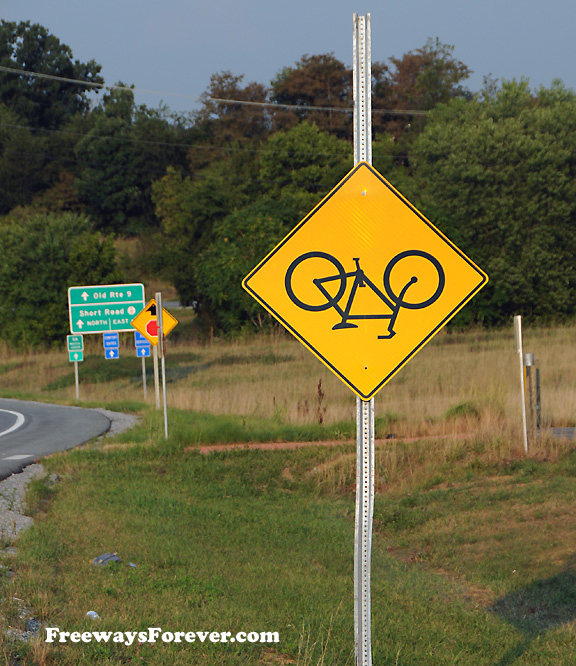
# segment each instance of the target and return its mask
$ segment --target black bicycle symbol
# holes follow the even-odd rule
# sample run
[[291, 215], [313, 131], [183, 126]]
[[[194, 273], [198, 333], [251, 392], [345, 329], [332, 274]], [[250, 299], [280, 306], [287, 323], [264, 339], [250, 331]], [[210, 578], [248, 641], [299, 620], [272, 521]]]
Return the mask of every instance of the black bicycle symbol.
[[[326, 252], [308, 252], [296, 258], [288, 268], [285, 278], [285, 286], [288, 296], [297, 307], [312, 312], [319, 312], [334, 308], [342, 320], [332, 327], [332, 330], [359, 328], [349, 320], [389, 319], [388, 334], [378, 336], [378, 339], [391, 339], [395, 334], [394, 325], [401, 308], [412, 310], [423, 309], [434, 303], [442, 294], [445, 284], [445, 276], [443, 268], [437, 259], [428, 253], [420, 250], [407, 250], [393, 257], [384, 270], [383, 281], [385, 293], [368, 278], [361, 267], [359, 258], [352, 258], [356, 264], [356, 270], [346, 272], [341, 262]], [[418, 276], [412, 275], [396, 295], [391, 283], [393, 273], [404, 259], [418, 257], [430, 262], [437, 274], [437, 284], [433, 281], [431, 289], [435, 288], [432, 294], [423, 300], [408, 299], [409, 288], [418, 282]], [[319, 303], [306, 302], [296, 295], [292, 283], [294, 272], [302, 263], [312, 259], [324, 259], [331, 263], [337, 274], [311, 279], [325, 300]], [[392, 312], [387, 314], [350, 314], [358, 288], [363, 288], [368, 286]], [[345, 307], [341, 307], [339, 303], [344, 295], [349, 277], [354, 279]], [[334, 296], [325, 286], [329, 283], [335, 283], [337, 288]]]

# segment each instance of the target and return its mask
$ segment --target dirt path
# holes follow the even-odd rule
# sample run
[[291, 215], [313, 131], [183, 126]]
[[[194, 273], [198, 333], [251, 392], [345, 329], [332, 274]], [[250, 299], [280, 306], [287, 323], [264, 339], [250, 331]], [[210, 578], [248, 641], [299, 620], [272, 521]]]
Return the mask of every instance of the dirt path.
[[[204, 445], [197, 447], [190, 447], [186, 450], [194, 450], [204, 454], [219, 451], [239, 449], [242, 450], [293, 450], [298, 448], [318, 446], [334, 446], [355, 445], [355, 440], [332, 440], [328, 441], [294, 442], [243, 443]], [[375, 440], [375, 445], [380, 446], [392, 442], [404, 442], [433, 441], [449, 439], [466, 439], [472, 435], [466, 434], [456, 434], [454, 435], [426, 436], [404, 438], [406, 437], [397, 437], [386, 439], [379, 439]]]

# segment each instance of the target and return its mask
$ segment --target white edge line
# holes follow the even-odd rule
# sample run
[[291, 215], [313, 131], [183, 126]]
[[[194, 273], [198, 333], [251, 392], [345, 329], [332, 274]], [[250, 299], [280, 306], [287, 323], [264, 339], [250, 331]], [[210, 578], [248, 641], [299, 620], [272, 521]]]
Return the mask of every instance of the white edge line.
[[6, 430], [0, 433], [0, 437], [8, 434], [20, 428], [24, 424], [25, 420], [24, 415], [18, 412], [12, 411], [10, 410], [0, 409], [0, 411], [11, 414], [16, 416], [16, 420], [15, 424]]

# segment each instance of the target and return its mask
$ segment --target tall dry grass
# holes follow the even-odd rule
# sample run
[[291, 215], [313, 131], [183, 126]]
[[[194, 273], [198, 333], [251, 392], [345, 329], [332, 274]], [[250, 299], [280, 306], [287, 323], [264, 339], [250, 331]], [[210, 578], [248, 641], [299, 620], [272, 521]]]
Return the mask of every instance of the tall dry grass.
[[[521, 405], [519, 360], [515, 348], [512, 329], [496, 331], [482, 331], [452, 334], [442, 332], [376, 395], [376, 415], [387, 415], [393, 423], [391, 428], [397, 436], [450, 435], [473, 430], [476, 434], [507, 437], [517, 436], [521, 425]], [[355, 419], [355, 397], [345, 385], [300, 344], [283, 335], [256, 342], [219, 346], [197, 351], [208, 361], [224, 354], [237, 356], [273, 354], [290, 359], [273, 364], [214, 365], [169, 388], [169, 404], [179, 408], [229, 414], [256, 415], [268, 418], [281, 418], [289, 422], [314, 422], [322, 413], [326, 423]], [[541, 376], [542, 425], [573, 425], [576, 421], [576, 379], [575, 326], [525, 331], [525, 350], [534, 352]]]
[[[212, 413], [262, 417], [288, 423], [333, 423], [355, 420], [356, 399], [351, 390], [299, 343], [286, 334], [280, 334], [236, 342], [218, 342], [208, 345], [168, 342], [166, 364], [169, 378], [175, 372], [167, 388], [167, 402], [170, 407]], [[518, 441], [521, 437], [521, 409], [519, 361], [515, 349], [513, 330], [458, 332], [442, 332], [429, 344], [376, 395], [375, 402], [376, 417], [386, 417], [389, 434], [397, 437], [448, 436], [473, 433], [478, 439], [497, 438]], [[562, 327], [525, 329], [524, 348], [534, 353], [541, 373], [542, 425], [576, 425], [576, 325]], [[23, 353], [12, 350], [0, 345], [0, 390], [3, 395], [22, 394], [46, 400], [75, 401], [74, 384], [50, 392], [42, 389], [59, 378], [74, 374], [65, 350]], [[142, 385], [132, 378], [93, 384], [80, 363], [80, 395], [83, 402], [112, 404], [143, 400]], [[103, 355], [100, 336], [86, 336], [86, 354]], [[134, 356], [130, 335], [126, 334], [120, 356]], [[154, 388], [148, 380], [148, 404], [154, 403]], [[134, 357], [135, 371], [141, 362]], [[153, 367], [149, 358], [147, 368]]]

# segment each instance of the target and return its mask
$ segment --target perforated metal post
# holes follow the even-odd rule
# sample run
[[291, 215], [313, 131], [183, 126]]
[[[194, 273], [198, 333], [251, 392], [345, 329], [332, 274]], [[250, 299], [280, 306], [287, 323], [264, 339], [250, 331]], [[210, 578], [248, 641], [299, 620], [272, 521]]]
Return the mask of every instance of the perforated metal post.
[[372, 164], [371, 85], [371, 45], [370, 14], [363, 16], [354, 15], [353, 54], [354, 65], [353, 71], [354, 105], [354, 165], [363, 160]]
[[[370, 567], [371, 563], [372, 530], [374, 497], [374, 460], [375, 456], [374, 421], [374, 400], [366, 401], [357, 398], [357, 464], [354, 567], [355, 666], [372, 666], [371, 639]], [[371, 53], [370, 14], [359, 16], [354, 14], [353, 58], [354, 62], [353, 75], [354, 97], [354, 165], [361, 161], [372, 162], [371, 110]]]
[[355, 650], [357, 666], [372, 666], [371, 648], [371, 614], [370, 581], [373, 512], [374, 498], [374, 400], [366, 401], [357, 399], [357, 469], [356, 492], [355, 549], [354, 583], [355, 591]]

